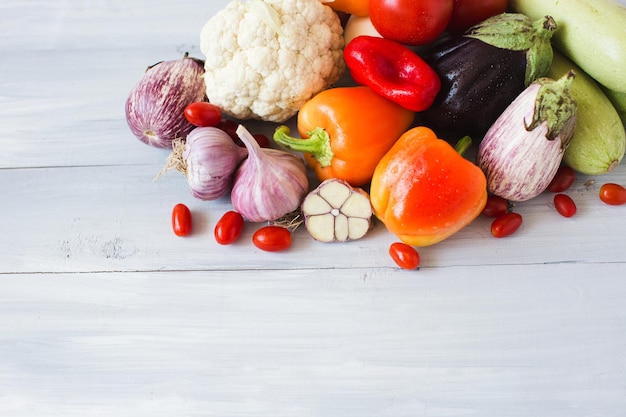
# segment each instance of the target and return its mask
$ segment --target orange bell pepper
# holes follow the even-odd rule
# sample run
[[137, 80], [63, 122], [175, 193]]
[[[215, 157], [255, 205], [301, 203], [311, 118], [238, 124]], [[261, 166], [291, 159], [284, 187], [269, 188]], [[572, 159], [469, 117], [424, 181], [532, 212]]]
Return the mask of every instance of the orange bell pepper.
[[369, 0], [335, 0], [330, 2], [322, 2], [336, 11], [343, 12], [353, 15], [360, 16], [369, 16]]
[[440, 242], [458, 231], [474, 220], [485, 207], [487, 199], [486, 177], [479, 167], [467, 159], [445, 140], [441, 139], [429, 128], [421, 126], [410, 129], [404, 133], [379, 163], [371, 181], [370, 196], [375, 215], [384, 223], [388, 230], [394, 234], [402, 241], [413, 246], [427, 246]]
[[381, 96], [366, 86], [330, 88], [319, 93], [301, 107], [297, 117], [297, 127], [301, 138], [289, 137], [290, 129], [286, 126], [279, 126], [274, 133], [274, 141], [279, 145], [302, 153], [307, 163], [314, 171], [317, 177], [321, 181], [331, 178], [339, 178], [356, 187], [369, 183], [379, 161], [413, 122], [415, 113]]

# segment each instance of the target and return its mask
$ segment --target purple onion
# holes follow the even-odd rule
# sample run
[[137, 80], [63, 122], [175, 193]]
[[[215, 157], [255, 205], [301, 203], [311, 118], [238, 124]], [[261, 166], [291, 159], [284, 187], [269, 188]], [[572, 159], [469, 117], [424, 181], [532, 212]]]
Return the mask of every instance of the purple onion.
[[204, 68], [202, 61], [190, 57], [186, 54], [182, 59], [160, 62], [148, 68], [138, 84], [132, 89], [126, 102], [125, 108], [128, 125], [137, 138], [149, 145], [159, 148], [171, 148], [173, 140], [179, 138], [184, 139], [195, 126], [189, 123], [184, 116], [184, 110], [187, 105], [194, 102], [206, 100], [206, 89], [203, 78]]

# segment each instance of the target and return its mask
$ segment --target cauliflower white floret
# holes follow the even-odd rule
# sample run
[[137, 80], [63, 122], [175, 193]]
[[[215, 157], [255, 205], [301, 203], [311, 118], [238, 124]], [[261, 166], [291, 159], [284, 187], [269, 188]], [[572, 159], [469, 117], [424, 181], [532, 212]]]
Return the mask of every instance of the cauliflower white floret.
[[239, 119], [255, 119], [281, 123], [294, 116], [305, 102], [340, 79], [345, 71], [343, 52], [344, 43], [342, 26], [336, 13], [318, 0], [250, 0], [246, 2], [234, 0], [210, 19], [200, 31], [200, 48], [205, 57], [205, 75], [206, 91], [209, 101], [221, 108], [223, 112]]

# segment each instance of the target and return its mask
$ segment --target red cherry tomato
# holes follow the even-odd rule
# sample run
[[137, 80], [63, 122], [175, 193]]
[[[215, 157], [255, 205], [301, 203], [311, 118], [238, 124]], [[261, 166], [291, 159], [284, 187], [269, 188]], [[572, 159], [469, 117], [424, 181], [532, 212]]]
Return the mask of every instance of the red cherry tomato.
[[491, 225], [491, 232], [494, 237], [498, 238], [502, 238], [510, 235], [514, 233], [518, 230], [522, 223], [522, 217], [519, 213], [510, 212], [496, 218]]
[[252, 135], [255, 139], [261, 148], [270, 148], [270, 141], [268, 137], [264, 134], [260, 133], [256, 133]]
[[565, 194], [556, 194], [554, 197], [554, 204], [556, 209], [558, 213], [565, 217], [572, 217], [576, 213], [577, 209], [576, 205], [572, 198]]
[[222, 116], [221, 108], [209, 102], [194, 102], [186, 106], [184, 110], [184, 117], [192, 124], [199, 127], [215, 127], [220, 123]]
[[606, 204], [611, 205], [622, 205], [626, 203], [626, 189], [622, 185], [614, 183], [606, 183], [601, 186], [599, 194], [599, 198]]
[[276, 252], [288, 249], [292, 243], [292, 235], [289, 229], [280, 226], [272, 225], [259, 228], [253, 235], [252, 240], [254, 245], [259, 249], [270, 252]]
[[233, 140], [236, 144], [243, 146], [243, 144], [240, 140], [236, 132], [238, 125], [235, 121], [228, 119], [223, 119], [218, 123], [217, 127], [227, 133]]
[[570, 166], [562, 165], [558, 170], [551, 182], [546, 189], [551, 192], [560, 193], [565, 191], [570, 188], [576, 179], [576, 173]]
[[414, 45], [422, 45], [433, 41], [445, 30], [452, 15], [453, 7], [453, 0], [369, 0], [369, 16], [373, 26], [383, 37], [403, 44]]
[[244, 219], [242, 215], [235, 211], [227, 211], [218, 221], [214, 229], [214, 236], [217, 242], [222, 245], [226, 245], [234, 243], [240, 236], [244, 227]]
[[181, 203], [175, 205], [172, 211], [171, 222], [172, 220], [172, 228], [175, 235], [183, 237], [183, 236], [187, 236], [190, 234], [192, 227], [192, 216], [191, 212], [187, 206]]
[[454, 0], [452, 15], [448, 24], [447, 31], [454, 33], [460, 33], [490, 17], [503, 13], [508, 9], [508, 0]]
[[495, 218], [507, 213], [509, 210], [509, 202], [502, 197], [495, 195], [488, 195], [487, 202], [482, 212], [484, 216]]
[[398, 266], [403, 269], [412, 270], [417, 268], [420, 263], [420, 259], [418, 251], [414, 247], [409, 245], [402, 242], [395, 242], [390, 245], [389, 249], [389, 253], [391, 257]]

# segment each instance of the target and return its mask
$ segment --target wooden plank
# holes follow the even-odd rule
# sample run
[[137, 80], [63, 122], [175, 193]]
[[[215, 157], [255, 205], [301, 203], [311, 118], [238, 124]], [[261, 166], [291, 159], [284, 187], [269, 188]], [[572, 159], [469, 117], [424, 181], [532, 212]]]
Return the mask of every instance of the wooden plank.
[[0, 283], [0, 414], [8, 416], [147, 416], [197, 415], [221, 417], [264, 416], [434, 416], [480, 415], [486, 417], [548, 415], [556, 417], [618, 416], [626, 406], [626, 368], [624, 364], [626, 344], [626, 285], [618, 265], [605, 265], [603, 276], [595, 276], [597, 266], [568, 264], [436, 269], [426, 269], [417, 274], [391, 274], [389, 270], [355, 269], [320, 272], [312, 270], [270, 271], [73, 274], [4, 276]]
[[[154, 177], [161, 167], [154, 165], [24, 169], [0, 171], [0, 186], [10, 204], [0, 204], [0, 216], [3, 232], [0, 236], [0, 273], [119, 271], [275, 269], [394, 267], [386, 252], [389, 244], [396, 240], [380, 223], [363, 239], [354, 242], [326, 244], [313, 241], [303, 228], [296, 231], [294, 245], [289, 252], [273, 254], [259, 251], [249, 241], [258, 224], [248, 224], [240, 241], [232, 246], [218, 246], [212, 235], [215, 224], [221, 215], [232, 208], [228, 197], [206, 203], [192, 197], [182, 173], [171, 172], [155, 181]], [[482, 217], [446, 241], [420, 250], [424, 268], [442, 268], [458, 265], [510, 265], [554, 263], [588, 263], [595, 264], [618, 263], [625, 267], [626, 217], [620, 215], [622, 208], [604, 205], [596, 196], [600, 182], [587, 187], [580, 178], [570, 193], [579, 205], [579, 213], [573, 218], [565, 219], [554, 211], [549, 193], [515, 207], [524, 216], [525, 222], [517, 234], [505, 239], [494, 239], [489, 232], [490, 219]], [[170, 231], [171, 208], [178, 202], [187, 203], [194, 215], [195, 223], [193, 236], [179, 239]], [[626, 184], [626, 171], [621, 167], [608, 178]]]
[[[3, 0], [0, 23], [0, 134], [3, 143], [0, 165], [0, 415], [13, 417], [104, 416], [326, 417], [483, 416], [618, 417], [626, 407], [626, 244], [625, 208], [604, 206], [596, 197], [600, 184], [610, 181], [626, 184], [626, 167], [601, 177], [579, 176], [570, 193], [580, 210], [572, 220], [555, 214], [549, 193], [514, 208], [524, 216], [524, 226], [515, 236], [499, 240], [489, 236], [489, 219], [481, 218], [445, 242], [420, 250], [423, 266], [417, 271], [399, 271], [386, 253], [394, 237], [379, 224], [365, 239], [347, 244], [319, 244], [299, 229], [292, 250], [278, 254], [260, 252], [249, 241], [257, 225], [248, 224], [240, 241], [232, 246], [218, 246], [211, 233], [221, 213], [232, 208], [228, 198], [206, 203], [192, 197], [181, 174], [171, 173], [153, 182], [169, 152], [146, 147], [130, 134], [123, 113], [123, 102], [147, 65], [188, 52], [199, 55], [199, 27], [227, 1], [69, 2]], [[195, 230], [189, 238], [176, 238], [170, 230], [170, 212], [177, 202], [188, 203], [194, 214]], [[271, 133], [273, 125], [247, 122], [250, 129]]]

